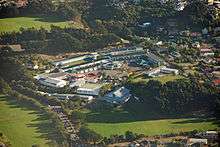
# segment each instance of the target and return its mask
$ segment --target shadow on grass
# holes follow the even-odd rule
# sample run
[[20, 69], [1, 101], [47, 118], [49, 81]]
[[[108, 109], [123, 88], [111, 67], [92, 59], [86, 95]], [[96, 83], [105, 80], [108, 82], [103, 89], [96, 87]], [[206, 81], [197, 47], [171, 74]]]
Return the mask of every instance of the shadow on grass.
[[8, 104], [10, 108], [18, 108], [24, 111], [32, 111], [27, 114], [32, 114], [37, 115], [37, 118], [33, 120], [30, 120], [30, 123], [26, 124], [24, 124], [28, 127], [33, 127], [37, 129], [36, 133], [40, 133], [42, 135], [36, 137], [38, 138], [42, 138], [48, 141], [47, 144], [54, 143], [55, 140], [58, 143], [62, 143], [62, 138], [59, 137], [59, 133], [54, 126], [52, 122], [49, 118], [49, 117], [45, 112], [34, 109], [29, 105], [18, 102], [17, 100], [11, 97], [7, 96], [0, 96], [0, 101], [2, 101], [6, 102], [7, 106]]
[[67, 21], [63, 18], [56, 16], [54, 16], [50, 15], [52, 16], [42, 15], [24, 15], [21, 17], [33, 18], [37, 21], [45, 22], [52, 23], [65, 22]]
[[184, 124], [193, 123], [197, 123], [210, 122], [215, 122], [215, 119], [213, 118], [206, 118], [208, 119], [200, 118], [193, 118], [195, 119], [191, 119], [182, 121], [174, 122], [174, 124]]
[[[46, 120], [48, 119], [44, 119], [40, 120], [39, 118], [35, 120], [28, 124], [26, 124], [28, 128], [29, 127], [33, 127], [37, 129], [36, 133], [40, 133], [42, 135], [36, 137], [39, 138], [43, 138], [47, 140], [51, 140], [55, 141], [60, 144], [62, 143], [62, 140], [59, 135], [59, 131], [58, 133], [55, 128], [54, 127], [54, 126], [51, 121]], [[48, 143], [50, 143], [49, 141]]]
[[[140, 107], [142, 106], [137, 105], [136, 106], [132, 108], [126, 109], [114, 110], [98, 112], [97, 111], [95, 112], [93, 111], [86, 114], [86, 118], [87, 122], [92, 123], [126, 123], [140, 121], [148, 121], [166, 119], [188, 119], [183, 121], [181, 120], [174, 123], [178, 124], [197, 123], [207, 122], [211, 122], [216, 123], [215, 119], [211, 118], [207, 118], [196, 116], [189, 115], [185, 115], [173, 114], [174, 115], [168, 114], [163, 114], [160, 112], [158, 112], [152, 111], [152, 108]], [[135, 107], [138, 108], [139, 109], [135, 109]]]

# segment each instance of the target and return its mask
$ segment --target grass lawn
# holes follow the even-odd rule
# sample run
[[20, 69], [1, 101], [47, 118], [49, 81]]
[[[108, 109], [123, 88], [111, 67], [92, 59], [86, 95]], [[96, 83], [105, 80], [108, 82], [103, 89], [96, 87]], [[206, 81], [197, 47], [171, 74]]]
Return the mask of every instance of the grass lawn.
[[48, 119], [47, 115], [31, 109], [25, 106], [18, 105], [18, 103], [14, 100], [9, 99], [9, 98], [3, 95], [0, 95], [0, 132], [7, 136], [11, 143], [13, 147], [30, 147], [34, 144], [37, 144], [43, 147], [49, 146], [50, 142], [53, 140], [58, 140], [59, 142], [59, 138], [60, 137], [56, 136], [56, 131], [49, 120]]
[[172, 133], [184, 132], [191, 131], [195, 129], [200, 130], [207, 130], [217, 128], [217, 125], [215, 125], [211, 122], [205, 122], [207, 121], [201, 122], [196, 120], [198, 119], [194, 118], [189, 118], [187, 119], [169, 119], [155, 120], [139, 121], [135, 122], [119, 123], [88, 123], [88, 128], [89, 128], [102, 135], [108, 137], [113, 134], [123, 134], [128, 130], [139, 134], [152, 135], [156, 135]]
[[50, 16], [24, 16], [26, 17], [22, 17], [8, 18], [0, 19], [0, 33], [3, 32], [10, 32], [14, 31], [18, 32], [21, 27], [26, 28], [31, 28], [33, 27], [38, 29], [41, 27], [45, 28], [45, 29], [49, 30], [51, 25], [59, 26], [63, 28], [66, 27], [80, 27], [80, 25], [72, 24], [70, 24], [70, 22], [65, 21], [53, 16], [54, 17]]
[[[102, 135], [103, 136], [109, 137], [110, 135], [117, 134], [123, 134], [128, 130], [139, 134], [152, 135], [156, 135], [174, 133], [191, 131], [195, 129], [200, 130], [209, 130], [217, 128], [217, 126], [212, 119], [189, 118], [174, 118], [158, 119], [157, 115], [147, 111], [143, 114], [139, 116], [136, 112], [130, 111], [132, 112], [122, 111], [113, 111], [109, 112], [105, 111], [107, 112], [97, 112], [91, 113], [91, 112], [87, 114], [87, 122], [88, 128], [89, 128]], [[156, 118], [151, 118], [149, 117], [153, 116]]]
[[178, 75], [168, 75], [164, 76], [151, 78], [137, 77], [130, 80], [134, 83], [143, 82], [148, 82], [150, 80], [157, 80], [164, 84], [165, 83], [169, 81], [173, 81], [174, 80], [184, 78], [182, 76]]

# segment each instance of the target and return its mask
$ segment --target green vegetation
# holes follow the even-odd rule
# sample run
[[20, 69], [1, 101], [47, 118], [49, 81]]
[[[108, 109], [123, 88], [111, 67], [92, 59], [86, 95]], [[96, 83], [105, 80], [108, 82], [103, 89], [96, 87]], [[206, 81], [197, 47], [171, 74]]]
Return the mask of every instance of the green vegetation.
[[142, 82], [148, 82], [150, 80], [155, 80], [159, 81], [163, 84], [169, 81], [173, 81], [178, 79], [182, 79], [183, 77], [179, 75], [166, 75], [166, 76], [151, 78], [146, 78], [142, 76], [141, 77], [131, 78], [131, 82], [135, 83]]
[[186, 132], [191, 131], [196, 129], [199, 130], [205, 130], [214, 129], [218, 126], [212, 123], [214, 122], [210, 121], [203, 121], [199, 121], [199, 119], [193, 118], [188, 118], [186, 119], [166, 119], [154, 120], [138, 121], [134, 122], [118, 123], [88, 123], [88, 127], [92, 130], [102, 135], [103, 136], [109, 137], [110, 135], [117, 134], [124, 134], [127, 130], [131, 131], [135, 133], [149, 135], [157, 135], [173, 133]]
[[54, 141], [51, 140], [57, 140], [60, 138], [57, 138], [55, 128], [52, 126], [50, 121], [48, 121], [48, 116], [44, 113], [36, 111], [25, 105], [18, 104], [18, 102], [9, 98], [9, 97], [0, 94], [0, 131], [8, 137], [13, 147], [22, 147], [31, 146], [35, 144], [42, 146], [47, 146]]
[[67, 27], [79, 27], [79, 26], [74, 25], [67, 21], [62, 20], [57, 17], [53, 16], [26, 16], [28, 17], [24, 17], [8, 18], [0, 19], [0, 33], [5, 32], [11, 32], [15, 31], [18, 32], [22, 26], [22, 28], [31, 28], [33, 27], [37, 29], [44, 28], [48, 30], [50, 30], [50, 26], [53, 25], [58, 26], [62, 28]]
[[11, 146], [10, 141], [7, 137], [8, 136], [5, 136], [1, 131], [0, 134], [0, 145], [5, 144], [3, 145], [10, 146]]

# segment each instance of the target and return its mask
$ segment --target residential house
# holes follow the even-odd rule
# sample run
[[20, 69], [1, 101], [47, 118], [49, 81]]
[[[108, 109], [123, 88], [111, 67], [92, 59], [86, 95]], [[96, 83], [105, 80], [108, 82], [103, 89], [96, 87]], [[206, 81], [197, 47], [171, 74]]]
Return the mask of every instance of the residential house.
[[200, 51], [200, 56], [214, 56], [214, 53], [212, 49], [210, 48], [201, 48]]
[[217, 79], [213, 80], [213, 82], [214, 86], [219, 87], [220, 87], [220, 79]]
[[[218, 137], [218, 132], [216, 131], [208, 131], [200, 133], [199, 133], [196, 135], [206, 139], [214, 140], [218, 139], [219, 135]], [[220, 81], [219, 80], [219, 82], [220, 82]]]
[[195, 144], [207, 145], [208, 144], [208, 140], [207, 139], [193, 138], [189, 138], [187, 141], [187, 145], [190, 146], [188, 147], [195, 146]]

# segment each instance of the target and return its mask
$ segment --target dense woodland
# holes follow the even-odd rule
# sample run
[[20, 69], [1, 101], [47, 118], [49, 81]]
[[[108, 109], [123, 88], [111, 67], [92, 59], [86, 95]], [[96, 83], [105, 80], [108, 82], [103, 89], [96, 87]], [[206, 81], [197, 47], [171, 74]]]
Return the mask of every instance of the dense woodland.
[[36, 51], [49, 53], [54, 52], [86, 51], [90, 51], [102, 48], [120, 42], [120, 38], [132, 40], [132, 36], [136, 36], [143, 35], [143, 32], [148, 35], [155, 29], [151, 27], [147, 32], [137, 28], [137, 25], [146, 22], [151, 22], [158, 26], [165, 23], [168, 19], [175, 19], [181, 23], [181, 27], [186, 28], [190, 27], [193, 28], [202, 28], [206, 26], [218, 26], [220, 20], [217, 14], [220, 12], [210, 8], [203, 2], [198, 0], [190, 1], [190, 4], [182, 11], [176, 11], [174, 8], [174, 1], [163, 4], [153, 0], [144, 0], [139, 4], [135, 4], [131, 2], [126, 3], [114, 2], [110, 0], [81, 0], [60, 2], [49, 0], [39, 1], [41, 0], [28, 0], [26, 5], [20, 7], [16, 7], [16, 1], [2, 1], [0, 8], [1, 17], [10, 17], [34, 15], [57, 16], [66, 21], [79, 21], [88, 29], [82, 29], [66, 28], [62, 29], [51, 25], [51, 31], [47, 31], [43, 29], [37, 30], [33, 28], [27, 29], [21, 29], [19, 33], [5, 33], [1, 34], [1, 44], [20, 44], [29, 51]]
[[212, 87], [208, 84], [200, 83], [194, 76], [189, 79], [181, 79], [173, 81], [170, 81], [162, 85], [159, 81], [150, 80], [147, 84], [143, 83], [130, 84], [129, 88], [130, 88], [135, 95], [139, 98], [138, 102], [134, 99], [130, 100], [130, 103], [126, 104], [126, 107], [132, 107], [132, 102], [140, 103], [142, 107], [148, 109], [149, 111], [153, 111], [158, 112], [162, 114], [173, 114], [178, 116], [180, 114], [187, 114], [193, 112], [202, 110], [204, 111], [213, 111], [217, 100], [219, 96], [218, 90]]

